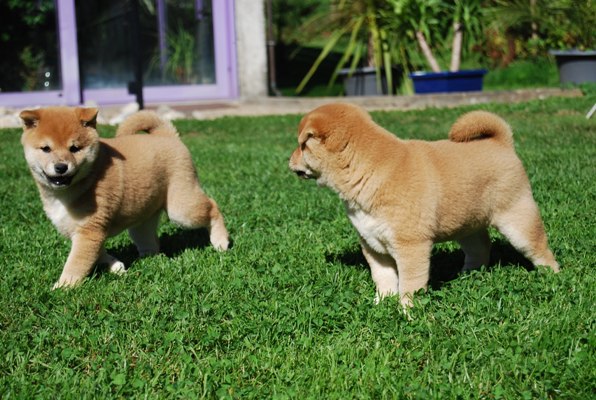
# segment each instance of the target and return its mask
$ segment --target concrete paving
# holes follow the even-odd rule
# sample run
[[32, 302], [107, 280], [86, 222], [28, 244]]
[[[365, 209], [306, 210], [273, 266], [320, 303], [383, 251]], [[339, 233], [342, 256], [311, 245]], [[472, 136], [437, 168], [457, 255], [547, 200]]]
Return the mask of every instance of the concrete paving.
[[[228, 116], [247, 116], [297, 114], [303, 114], [322, 104], [341, 101], [360, 105], [370, 111], [377, 110], [403, 110], [420, 109], [432, 107], [452, 107], [490, 103], [513, 103], [526, 101], [534, 99], [544, 99], [550, 97], [582, 97], [582, 92], [578, 89], [570, 89], [549, 88], [545, 89], [529, 89], [509, 91], [465, 92], [458, 93], [403, 96], [366, 96], [344, 97], [269, 97], [257, 100], [251, 100], [227, 102], [215, 102], [180, 104], [172, 104], [168, 106], [174, 110], [196, 118], [210, 119]], [[157, 108], [154, 104], [146, 108]]]
[[[359, 105], [370, 111], [379, 110], [403, 110], [420, 109], [432, 107], [452, 107], [490, 103], [513, 103], [526, 101], [534, 99], [544, 99], [550, 97], [582, 97], [582, 91], [577, 89], [544, 88], [546, 89], [528, 89], [508, 91], [491, 91], [397, 96], [318, 97], [268, 97], [256, 99], [231, 101], [211, 101], [180, 103], [156, 104], [147, 104], [146, 108], [155, 110], [163, 117], [169, 119], [212, 119], [231, 116], [253, 116], [295, 114], [303, 114], [320, 105], [332, 102], [346, 102]], [[100, 106], [99, 123], [116, 125], [138, 108], [136, 103], [121, 105]], [[18, 117], [19, 111], [28, 107], [22, 107], [18, 109], [0, 108], [0, 127], [19, 127], [21, 123]]]

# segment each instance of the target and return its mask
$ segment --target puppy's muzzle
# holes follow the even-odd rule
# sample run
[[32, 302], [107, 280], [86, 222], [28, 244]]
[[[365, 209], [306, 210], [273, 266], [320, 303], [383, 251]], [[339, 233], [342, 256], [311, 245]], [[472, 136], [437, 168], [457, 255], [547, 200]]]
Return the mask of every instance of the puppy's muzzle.
[[301, 156], [302, 158], [302, 153], [300, 147], [293, 152], [290, 158], [288, 166], [298, 177], [305, 179], [311, 179], [316, 177], [314, 173], [310, 169], [306, 167], [302, 161]]
[[59, 187], [63, 187], [68, 186], [71, 184], [75, 174], [68, 174], [69, 170], [68, 164], [59, 162], [54, 165], [53, 170], [54, 168], [54, 173], [50, 174], [44, 172], [46, 179], [53, 185]]
[[310, 176], [306, 171], [299, 170], [295, 170], [297, 171], [294, 171], [298, 177], [305, 179], [307, 179], [311, 178], [311, 174]]
[[314, 178], [314, 176], [313, 172], [307, 169], [304, 169], [294, 165], [290, 164], [290, 169], [299, 177], [303, 179], [310, 179]]

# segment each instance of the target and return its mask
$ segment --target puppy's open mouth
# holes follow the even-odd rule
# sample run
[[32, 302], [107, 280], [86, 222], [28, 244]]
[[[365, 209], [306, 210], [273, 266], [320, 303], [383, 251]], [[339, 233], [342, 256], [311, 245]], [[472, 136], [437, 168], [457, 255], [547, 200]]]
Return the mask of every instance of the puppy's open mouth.
[[296, 171], [294, 171], [298, 177], [305, 179], [309, 179], [311, 177], [306, 171], [298, 170]]
[[297, 176], [303, 179], [312, 179], [316, 178], [312, 171], [306, 170], [294, 170]]
[[45, 175], [46, 179], [53, 185], [61, 187], [64, 187], [70, 185], [73, 179], [74, 175], [68, 176], [50, 176], [46, 174]]

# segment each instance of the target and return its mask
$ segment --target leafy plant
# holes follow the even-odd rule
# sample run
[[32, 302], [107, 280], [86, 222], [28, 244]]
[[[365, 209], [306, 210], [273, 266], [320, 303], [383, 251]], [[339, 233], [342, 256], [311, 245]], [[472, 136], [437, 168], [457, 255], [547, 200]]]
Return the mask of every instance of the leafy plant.
[[6, 5], [8, 9], [18, 11], [20, 12], [22, 21], [27, 27], [32, 28], [42, 25], [55, 9], [55, 2], [51, 0], [39, 0], [34, 2], [21, 0], [7, 0]]
[[329, 86], [333, 84], [340, 70], [348, 64], [350, 73], [354, 72], [356, 68], [362, 64], [375, 67], [379, 92], [381, 87], [381, 75], [385, 77], [390, 94], [393, 89], [393, 82], [391, 50], [388, 41], [389, 33], [383, 23], [383, 16], [388, 10], [388, 3], [384, 0], [336, 0], [330, 2], [330, 10], [318, 15], [307, 23], [307, 27], [316, 27], [315, 32], [319, 33], [323, 30], [329, 32], [327, 40], [315, 62], [296, 89], [297, 94], [302, 91], [321, 63], [329, 54], [334, 49], [341, 47], [343, 54], [334, 71]]
[[22, 64], [23, 68], [20, 75], [23, 80], [23, 84], [22, 91], [31, 91], [40, 88], [40, 80], [44, 66], [45, 55], [43, 51], [34, 51], [31, 46], [24, 47], [19, 55], [19, 58]]
[[312, 20], [312, 15], [320, 15], [329, 9], [329, 0], [267, 0], [272, 2], [272, 13], [273, 37], [276, 42], [291, 43], [297, 43], [301, 44], [305, 38], [310, 36], [304, 32], [305, 25], [307, 21]]
[[574, 0], [576, 1], [567, 0], [564, 9], [565, 20], [563, 21], [568, 30], [568, 36], [564, 35], [563, 38], [567, 39], [565, 45], [583, 50], [596, 49], [596, 4], [594, 0]]
[[151, 59], [149, 67], [147, 70], [147, 77], [157, 73], [157, 75], [160, 83], [191, 84], [197, 83], [200, 78], [200, 73], [198, 67], [198, 62], [200, 55], [197, 50], [196, 40], [191, 30], [180, 26], [177, 29], [168, 31], [165, 50], [157, 47]]
[[167, 37], [168, 51], [166, 66], [166, 71], [179, 83], [195, 83], [198, 78], [196, 68], [195, 58], [196, 50], [195, 39], [191, 31], [180, 28], [173, 32], [169, 33]]
[[[0, 69], [2, 73], [0, 77], [0, 92], [14, 92], [43, 89], [43, 76], [44, 68], [56, 70], [59, 64], [57, 44], [56, 9], [56, 2], [52, 0], [25, 1], [21, 0], [5, 0], [0, 2]], [[58, 79], [53, 75], [50, 83], [52, 88], [59, 85]]]
[[443, 51], [444, 43], [451, 36], [451, 54], [450, 71], [459, 71], [463, 52], [464, 35], [468, 37], [468, 42], [472, 42], [482, 34], [482, 0], [388, 0], [393, 7], [394, 19], [390, 23], [390, 27], [404, 36], [416, 41], [429, 67], [435, 72], [443, 71], [437, 59], [436, 53]]
[[592, 49], [596, 46], [596, 34], [594, 30], [596, 23], [596, 6], [593, 0], [496, 0], [494, 5], [487, 10], [495, 26], [505, 32], [526, 42], [532, 55], [539, 54], [553, 48], [558, 49], [575, 48], [583, 50]]

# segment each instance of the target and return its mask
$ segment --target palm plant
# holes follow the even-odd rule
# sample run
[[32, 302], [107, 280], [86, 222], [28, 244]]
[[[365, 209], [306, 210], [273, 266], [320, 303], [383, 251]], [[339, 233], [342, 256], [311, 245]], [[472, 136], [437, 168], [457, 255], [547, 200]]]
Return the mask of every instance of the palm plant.
[[196, 66], [196, 53], [195, 38], [192, 33], [181, 28], [171, 34], [167, 38], [169, 55], [166, 64], [166, 71], [170, 73], [177, 83], [194, 83], [198, 80]]
[[392, 26], [400, 35], [416, 41], [427, 63], [433, 72], [440, 72], [442, 69], [436, 57], [436, 53], [441, 51], [446, 39], [451, 35], [451, 59], [449, 71], [455, 72], [460, 69], [463, 50], [464, 36], [469, 38], [468, 42], [471, 43], [482, 34], [482, 0], [387, 0], [393, 8], [394, 19]]
[[380, 92], [382, 76], [386, 79], [390, 95], [393, 87], [392, 64], [391, 50], [388, 41], [389, 33], [383, 23], [383, 17], [390, 9], [387, 0], [331, 0], [329, 12], [315, 16], [304, 28], [308, 31], [314, 27], [314, 33], [330, 32], [328, 39], [314, 63], [298, 86], [295, 92], [300, 93], [312, 77], [323, 60], [335, 49], [343, 46], [343, 54], [335, 68], [329, 85], [333, 84], [337, 77], [340, 70], [347, 65], [351, 74], [362, 64], [376, 68], [377, 84]]

